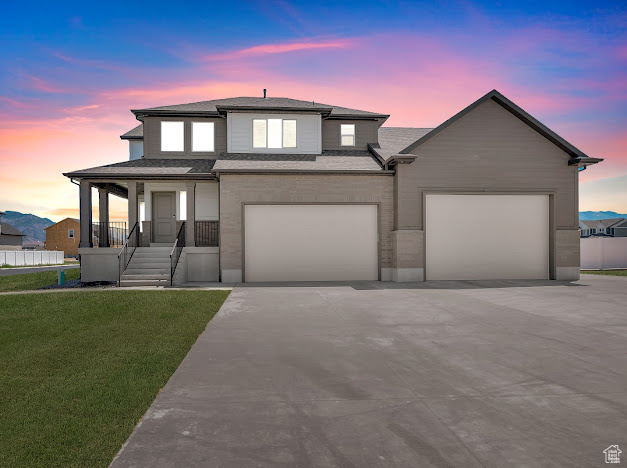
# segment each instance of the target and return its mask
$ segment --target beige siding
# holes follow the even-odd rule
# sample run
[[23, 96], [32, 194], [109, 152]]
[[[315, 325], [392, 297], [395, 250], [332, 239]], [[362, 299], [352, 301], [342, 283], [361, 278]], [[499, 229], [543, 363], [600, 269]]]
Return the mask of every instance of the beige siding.
[[[45, 231], [45, 249], [55, 251], [64, 251], [66, 256], [74, 256], [78, 255], [78, 248], [80, 241], [80, 222], [67, 218], [49, 227]], [[68, 229], [74, 229], [74, 238], [68, 238]]]
[[[216, 118], [196, 117], [192, 118], [162, 117], [145, 117], [143, 129], [144, 133], [144, 157], [157, 159], [188, 158], [186, 159], [199, 158], [214, 158], [222, 152], [226, 152], [227, 135], [226, 128], [226, 119], [220, 118]], [[181, 152], [161, 152], [161, 121], [184, 121], [185, 135], [184, 139], [185, 147], [185, 151]], [[214, 146], [215, 152], [191, 152], [191, 122], [214, 122], [214, 135], [215, 139]]]
[[[379, 123], [376, 121], [362, 120], [322, 120], [322, 150], [366, 150], [369, 143], [373, 144], [378, 142], [378, 133]], [[340, 128], [341, 124], [355, 124], [355, 141], [356, 145], [354, 147], [340, 146]]]
[[578, 227], [577, 196], [577, 168], [567, 166], [569, 156], [556, 146], [493, 101], [487, 101], [419, 147], [414, 152], [417, 156], [416, 161], [407, 167], [412, 182], [401, 194], [400, 204], [417, 206], [411, 227], [422, 229], [422, 194], [423, 190], [446, 191], [530, 191], [555, 193], [555, 220], [558, 229]]
[[242, 212], [244, 203], [379, 203], [380, 229], [380, 267], [385, 268], [391, 267], [392, 249], [390, 237], [393, 225], [393, 178], [389, 176], [345, 175], [284, 175], [222, 174], [220, 182], [220, 214], [221, 266], [222, 270], [242, 270]]

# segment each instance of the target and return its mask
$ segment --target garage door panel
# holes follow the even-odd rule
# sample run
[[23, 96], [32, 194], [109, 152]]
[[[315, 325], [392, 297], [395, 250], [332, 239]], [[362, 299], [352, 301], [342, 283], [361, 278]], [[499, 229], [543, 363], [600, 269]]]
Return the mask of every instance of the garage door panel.
[[426, 278], [431, 280], [476, 279], [548, 279], [549, 269], [549, 207], [547, 195], [427, 195], [426, 200], [425, 229], [426, 241]]
[[244, 230], [245, 242], [245, 281], [331, 281], [378, 280], [378, 262], [377, 205], [246, 205]]

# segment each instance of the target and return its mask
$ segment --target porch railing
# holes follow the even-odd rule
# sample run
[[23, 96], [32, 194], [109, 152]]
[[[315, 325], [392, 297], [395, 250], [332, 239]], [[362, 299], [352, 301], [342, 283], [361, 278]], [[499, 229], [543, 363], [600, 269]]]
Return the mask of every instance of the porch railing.
[[92, 222], [92, 245], [95, 247], [113, 247], [118, 248], [123, 246], [127, 238], [127, 231], [126, 222], [106, 222], [108, 223]]
[[202, 247], [215, 247], [219, 246], [219, 221], [195, 221], [195, 245]]
[[185, 245], [185, 222], [183, 222], [180, 227], [170, 255], [171, 271], [171, 287], [173, 284], [173, 278], [180, 256]]
[[119, 272], [119, 276], [118, 285], [120, 285], [122, 275], [124, 271], [127, 267], [136, 249], [139, 245], [140, 237], [139, 224], [140, 223], [136, 222], [129, 234], [127, 238], [124, 242], [121, 250], [118, 256]]

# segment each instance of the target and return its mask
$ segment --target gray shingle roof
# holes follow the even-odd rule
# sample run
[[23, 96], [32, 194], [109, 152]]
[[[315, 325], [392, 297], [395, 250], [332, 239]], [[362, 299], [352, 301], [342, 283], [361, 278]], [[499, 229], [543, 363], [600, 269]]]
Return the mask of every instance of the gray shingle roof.
[[184, 178], [213, 178], [216, 171], [263, 170], [261, 171], [284, 170], [321, 171], [367, 171], [380, 172], [382, 168], [372, 153], [368, 151], [352, 151], [323, 151], [321, 155], [311, 154], [273, 154], [223, 153], [216, 159], [138, 159], [65, 173], [66, 177], [86, 178]]
[[229, 98], [204, 101], [182, 104], [163, 106], [133, 110], [135, 114], [162, 112], [184, 113], [189, 112], [196, 113], [200, 112], [209, 113], [218, 113], [218, 109], [258, 109], [296, 111], [316, 111], [326, 113], [330, 113], [331, 117], [351, 116], [356, 117], [387, 118], [389, 115], [338, 106], [329, 105], [312, 101], [306, 101], [280, 97], [270, 97], [266, 98], [258, 97], [235, 97]]
[[391, 127], [380, 127], [378, 133], [378, 146], [372, 145], [371, 149], [384, 160], [388, 159], [392, 156], [397, 154], [402, 150], [434, 129], [428, 128]]
[[214, 176], [211, 173], [215, 160], [203, 159], [146, 159], [139, 159], [74, 171], [63, 174], [68, 177], [104, 177], [108, 176], [121, 178], [144, 177], [166, 177], [189, 178], [209, 178]]
[[143, 124], [139, 125], [120, 136], [121, 139], [143, 139]]
[[6, 223], [0, 223], [0, 234], [4, 235], [19, 236], [25, 236], [25, 234], [24, 234], [12, 226]]
[[383, 169], [369, 151], [323, 151], [321, 155], [311, 154], [238, 154], [231, 153], [220, 155], [214, 166], [214, 171], [248, 170], [288, 170], [319, 171], [372, 171], [379, 172]]

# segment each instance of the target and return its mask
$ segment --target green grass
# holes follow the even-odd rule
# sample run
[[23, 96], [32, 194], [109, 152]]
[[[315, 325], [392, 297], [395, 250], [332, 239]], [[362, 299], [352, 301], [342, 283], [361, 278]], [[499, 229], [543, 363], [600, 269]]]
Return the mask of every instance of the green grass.
[[581, 270], [581, 273], [584, 274], [607, 275], [616, 276], [627, 276], [627, 270]]
[[200, 334], [228, 295], [228, 291], [113, 291], [9, 295], [0, 298], [0, 466], [77, 466], [107, 466]]
[[[5, 276], [0, 276], [0, 292], [19, 291], [33, 290], [45, 286], [51, 285], [57, 283], [57, 270], [52, 270], [50, 271], [35, 273], [29, 273]], [[75, 268], [65, 270], [65, 277], [66, 281], [80, 278], [80, 268]]]
[[[35, 267], [52, 266], [56, 266], [54, 265], [45, 264], [29, 265], [21, 265], [17, 266], [17, 265], [2, 264], [1, 266], [0, 264], [0, 269], [11, 268], [26, 268]], [[64, 261], [63, 265], [73, 265], [81, 263], [77, 260], [72, 260], [70, 261]]]

